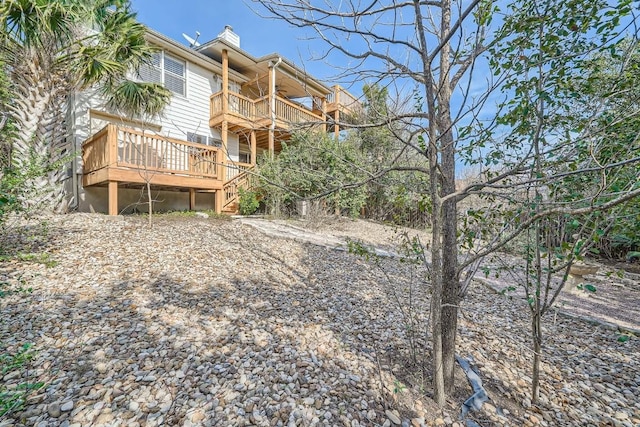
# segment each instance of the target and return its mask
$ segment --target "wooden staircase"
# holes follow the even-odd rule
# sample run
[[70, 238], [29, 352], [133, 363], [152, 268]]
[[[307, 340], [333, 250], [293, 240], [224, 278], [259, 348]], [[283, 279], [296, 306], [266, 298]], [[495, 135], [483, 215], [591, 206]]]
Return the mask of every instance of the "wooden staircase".
[[223, 185], [223, 203], [221, 212], [225, 214], [234, 215], [239, 213], [239, 193], [240, 189], [247, 190], [250, 188], [250, 181], [251, 169], [241, 171], [239, 174], [228, 180]]

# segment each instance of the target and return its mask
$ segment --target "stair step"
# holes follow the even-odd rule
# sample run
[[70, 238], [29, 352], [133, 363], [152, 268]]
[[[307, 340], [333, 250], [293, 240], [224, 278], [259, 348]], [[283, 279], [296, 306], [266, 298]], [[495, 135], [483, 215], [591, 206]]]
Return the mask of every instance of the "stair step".
[[222, 209], [222, 212], [225, 213], [237, 214], [239, 211], [239, 207], [238, 203], [235, 202], [228, 205]]

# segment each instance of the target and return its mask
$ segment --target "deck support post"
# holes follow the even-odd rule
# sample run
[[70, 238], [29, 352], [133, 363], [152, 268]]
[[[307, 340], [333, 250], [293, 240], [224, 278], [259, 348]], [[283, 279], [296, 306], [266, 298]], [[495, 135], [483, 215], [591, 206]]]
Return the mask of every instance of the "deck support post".
[[323, 121], [322, 128], [323, 133], [327, 133], [327, 121], [328, 123], [326, 111], [327, 111], [327, 101], [326, 96], [321, 98], [321, 104], [322, 117]]
[[228, 161], [228, 121], [224, 119], [222, 123], [221, 134], [221, 147], [220, 166], [218, 175], [220, 180], [222, 180], [223, 183], [227, 181], [227, 170], [226, 165]]
[[118, 181], [108, 181], [108, 214], [112, 216], [118, 215]]
[[191, 211], [195, 210], [196, 200], [196, 190], [192, 188], [190, 188], [189, 191], [189, 210]]
[[224, 49], [222, 51], [222, 91], [223, 95], [222, 102], [223, 115], [226, 115], [228, 112], [229, 90], [229, 78], [228, 67], [229, 69], [228, 60], [228, 50]]
[[339, 85], [335, 85], [337, 86], [334, 86], [334, 101], [336, 105], [336, 109], [334, 117], [334, 135], [336, 139], [339, 137], [340, 127], [339, 128], [340, 112], [340, 105], [341, 99], [340, 101], [341, 88]]
[[222, 207], [224, 203], [224, 189], [220, 189], [222, 190], [216, 190], [215, 195], [215, 210], [216, 214], [221, 214], [222, 212]]
[[279, 58], [276, 62], [269, 62], [269, 104], [271, 117], [270, 118], [270, 123], [268, 137], [268, 145], [269, 155], [273, 157], [275, 149], [275, 132], [277, 115], [276, 106], [276, 69], [283, 59]]
[[250, 163], [254, 166], [257, 162], [257, 157], [256, 159], [257, 153], [256, 131], [255, 130], [251, 130], [250, 137]]
[[117, 165], [118, 155], [118, 144], [117, 140], [118, 136], [118, 128], [112, 124], [107, 124], [107, 155], [108, 167], [112, 167]]
[[222, 51], [222, 76], [223, 108], [223, 118], [221, 132], [222, 147], [221, 148], [221, 156], [219, 160], [220, 164], [219, 173], [218, 172], [219, 178], [223, 182], [227, 181], [225, 164], [227, 163], [228, 153], [228, 123], [227, 119], [229, 100], [229, 71], [228, 50], [224, 49]]
[[273, 157], [275, 149], [275, 133], [273, 129], [269, 129], [268, 140], [268, 150], [270, 157]]

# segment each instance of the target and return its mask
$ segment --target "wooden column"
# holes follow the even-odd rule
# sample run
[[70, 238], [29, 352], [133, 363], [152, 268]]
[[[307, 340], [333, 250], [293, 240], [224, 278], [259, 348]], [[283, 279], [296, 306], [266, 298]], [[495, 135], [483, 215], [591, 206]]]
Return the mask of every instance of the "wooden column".
[[275, 66], [270, 64], [269, 71], [269, 84], [268, 82], [269, 90], [269, 101], [270, 123], [268, 137], [268, 145], [269, 155], [273, 156], [274, 152], [275, 138], [274, 132], [275, 124], [275, 95], [274, 91], [275, 85]]
[[222, 124], [221, 133], [221, 138], [222, 144], [221, 148], [220, 165], [218, 176], [224, 183], [227, 179], [227, 171], [226, 167], [228, 156], [228, 124], [227, 120], [223, 120]]
[[118, 185], [117, 181], [108, 181], [108, 214], [112, 216], [118, 215]]
[[327, 131], [327, 124], [328, 118], [326, 113], [327, 105], [327, 101], [326, 96], [321, 99], [321, 107], [323, 122], [324, 122], [322, 128], [324, 133], [328, 132]]
[[223, 100], [222, 102], [223, 114], [228, 114], [229, 94], [229, 82], [228, 59], [228, 52], [225, 48], [222, 51], [222, 84]]
[[190, 188], [189, 191], [189, 210], [193, 211], [194, 209], [195, 211], [196, 199], [196, 190], [192, 188]]
[[217, 190], [215, 193], [215, 211], [218, 215], [222, 213], [222, 207], [224, 203], [224, 189], [220, 189], [222, 190]]
[[227, 117], [229, 105], [229, 70], [228, 51], [224, 48], [222, 51], [222, 67], [223, 115], [221, 134], [222, 145], [221, 150], [221, 155], [219, 160], [220, 164], [218, 171], [219, 179], [223, 182], [227, 181], [226, 174], [226, 166], [228, 155], [228, 124]]
[[334, 134], [335, 138], [338, 138], [340, 129], [339, 130], [340, 110], [340, 97], [341, 89], [339, 85], [335, 85], [334, 88], [334, 100], [336, 107], [336, 109], [334, 117]]
[[256, 134], [255, 130], [251, 130], [250, 137], [250, 148], [251, 164], [254, 165], [257, 163], [257, 147]]
[[108, 124], [107, 131], [107, 142], [108, 148], [107, 147], [108, 162], [108, 166], [115, 166], [117, 163], [117, 157], [118, 153], [117, 143], [118, 131], [116, 126], [112, 124]]

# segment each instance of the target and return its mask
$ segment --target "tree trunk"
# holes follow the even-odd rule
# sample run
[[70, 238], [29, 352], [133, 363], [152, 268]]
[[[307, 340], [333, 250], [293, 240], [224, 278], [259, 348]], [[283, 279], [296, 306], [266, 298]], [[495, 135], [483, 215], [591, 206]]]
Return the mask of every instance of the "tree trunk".
[[[435, 126], [429, 126], [429, 147], [428, 151], [430, 180], [430, 196], [432, 200], [432, 219], [431, 278], [432, 291], [431, 302], [431, 317], [433, 352], [433, 375], [434, 399], [440, 408], [444, 407], [446, 396], [444, 375], [443, 334], [442, 317], [443, 313], [442, 298], [444, 285], [442, 228], [443, 224], [441, 220], [442, 208], [439, 187], [440, 174], [438, 160], [438, 136]], [[435, 123], [435, 107], [430, 109], [430, 122]]]
[[65, 150], [66, 130], [64, 115], [67, 89], [64, 79], [60, 79], [41, 64], [45, 60], [36, 54], [25, 55], [24, 61], [14, 66], [14, 104], [10, 106], [17, 130], [12, 142], [12, 165], [19, 171], [27, 173], [35, 168], [42, 173], [31, 178], [25, 185], [27, 190], [22, 196], [25, 207], [40, 207], [57, 212], [64, 211], [66, 207], [63, 182], [65, 172], [61, 160], [68, 154]]
[[[431, 276], [430, 278], [432, 286], [431, 307], [431, 320], [433, 352], [432, 358], [433, 370], [434, 399], [439, 407], [443, 407], [445, 403], [444, 363], [443, 358], [442, 310], [443, 275], [442, 270], [442, 259], [441, 255], [442, 247], [440, 227], [440, 223], [438, 218], [434, 217], [432, 241], [432, 255]], [[440, 209], [435, 202], [434, 208]]]
[[148, 180], [146, 184], [147, 193], [148, 201], [148, 224], [150, 228], [152, 227], [153, 203], [151, 189], [150, 180]]
[[[457, 258], [458, 254], [457, 239], [457, 213], [455, 200], [449, 200], [443, 204], [443, 238], [443, 282], [442, 305], [442, 330], [445, 391], [448, 395], [453, 391], [454, 381], [455, 356], [460, 285], [457, 273]], [[455, 181], [445, 176], [442, 189], [443, 195], [451, 194], [455, 189]], [[448, 176], [447, 162], [443, 161], [443, 169]]]
[[540, 364], [541, 360], [542, 343], [541, 316], [538, 310], [538, 312], [533, 313], [532, 322], [532, 333], [534, 357], [533, 363], [532, 382], [532, 402], [537, 403], [539, 399]]
[[[443, 291], [442, 296], [442, 333], [445, 393], [449, 395], [453, 391], [454, 381], [455, 355], [460, 285], [457, 272], [458, 262], [457, 229], [457, 212], [455, 199], [447, 199], [442, 206]], [[455, 192], [455, 142], [453, 132], [450, 107], [451, 103], [450, 60], [450, 44], [445, 42], [440, 53], [440, 75], [437, 94], [438, 113], [436, 125], [438, 129], [441, 158], [441, 196], [445, 197]], [[445, 35], [450, 31], [451, 21], [450, 5], [444, 3], [442, 7], [441, 35]]]

